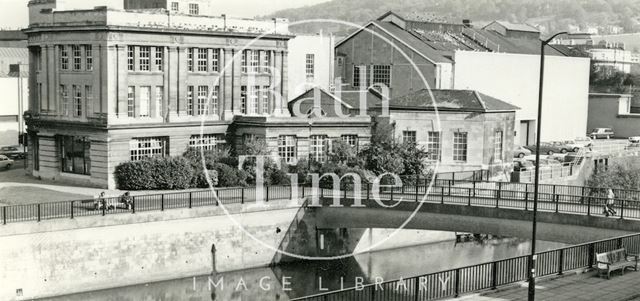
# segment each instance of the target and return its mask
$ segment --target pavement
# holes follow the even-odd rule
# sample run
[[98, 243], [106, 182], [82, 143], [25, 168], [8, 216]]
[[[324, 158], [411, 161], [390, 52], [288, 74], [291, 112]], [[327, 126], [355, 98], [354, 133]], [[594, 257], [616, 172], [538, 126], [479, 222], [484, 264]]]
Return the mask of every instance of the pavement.
[[[640, 272], [629, 270], [623, 275], [618, 272], [613, 272], [610, 280], [598, 277], [595, 272], [581, 273], [577, 274], [573, 273], [562, 276], [543, 279], [539, 280], [536, 286], [536, 300], [551, 300], [555, 301], [570, 300], [609, 300], [613, 301], [640, 300]], [[500, 300], [527, 300], [528, 296], [528, 288], [525, 282], [525, 284], [502, 288], [484, 293], [465, 295], [454, 300], [477, 300], [481, 301]]]

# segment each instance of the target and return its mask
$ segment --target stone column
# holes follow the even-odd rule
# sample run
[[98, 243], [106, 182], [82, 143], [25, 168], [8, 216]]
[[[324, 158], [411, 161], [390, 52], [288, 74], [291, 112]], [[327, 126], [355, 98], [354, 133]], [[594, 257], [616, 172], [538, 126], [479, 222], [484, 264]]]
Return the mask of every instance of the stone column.
[[116, 45], [117, 65], [116, 74], [117, 78], [116, 91], [117, 95], [116, 100], [117, 107], [116, 116], [119, 118], [127, 117], [128, 111], [128, 103], [127, 99], [128, 95], [128, 83], [127, 78], [128, 74], [127, 57], [127, 45]]
[[[165, 67], [165, 76], [168, 80], [165, 80], [166, 85], [165, 90], [167, 92], [165, 96], [165, 102], [163, 105], [165, 109], [165, 115], [170, 121], [172, 117], [176, 117], [178, 113], [179, 97], [179, 54], [179, 48], [171, 46], [168, 48]], [[185, 71], [186, 69], [186, 63], [185, 65]]]

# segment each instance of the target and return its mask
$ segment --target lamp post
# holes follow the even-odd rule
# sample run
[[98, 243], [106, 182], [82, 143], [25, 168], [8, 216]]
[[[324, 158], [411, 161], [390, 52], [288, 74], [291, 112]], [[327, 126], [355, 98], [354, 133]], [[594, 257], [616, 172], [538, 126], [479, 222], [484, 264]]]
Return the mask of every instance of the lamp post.
[[556, 34], [545, 40], [541, 41], [540, 56], [539, 94], [538, 103], [537, 121], [536, 142], [535, 168], [534, 191], [532, 231], [531, 252], [528, 262], [528, 300], [531, 301], [535, 300], [535, 286], [536, 240], [537, 218], [538, 192], [539, 180], [541, 129], [542, 106], [543, 94], [544, 70], [545, 50], [545, 46], [549, 44], [555, 37], [562, 34], [566, 34], [566, 32], [561, 32]]

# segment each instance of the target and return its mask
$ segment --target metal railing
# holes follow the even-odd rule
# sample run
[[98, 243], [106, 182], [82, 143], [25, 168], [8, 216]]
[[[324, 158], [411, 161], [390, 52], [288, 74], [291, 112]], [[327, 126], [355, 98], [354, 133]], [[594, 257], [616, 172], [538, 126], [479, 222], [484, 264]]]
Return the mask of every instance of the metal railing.
[[[291, 300], [324, 301], [381, 301], [412, 300], [423, 301], [440, 299], [450, 297], [457, 297], [462, 294], [497, 288], [503, 286], [527, 280], [529, 254], [507, 259], [489, 262], [411, 277], [378, 283], [371, 283], [357, 287], [298, 298]], [[610, 251], [624, 247], [630, 253], [640, 253], [640, 233], [608, 239], [536, 253], [535, 270], [538, 277], [562, 274], [567, 271], [588, 268], [592, 268], [596, 263], [596, 254]]]
[[[4, 224], [17, 222], [38, 221], [63, 218], [73, 218], [81, 216], [99, 216], [183, 208], [248, 203], [256, 201], [256, 188], [243, 188], [216, 188], [217, 199], [211, 190], [204, 190], [133, 196], [131, 210], [119, 202], [119, 197], [105, 198], [103, 203], [107, 206], [100, 206], [97, 199], [5, 206], [0, 208], [0, 222]], [[533, 197], [534, 185], [526, 183], [494, 182], [466, 180], [458, 180], [459, 176], [451, 176], [457, 179], [436, 179], [430, 187], [431, 178], [405, 177], [404, 184], [397, 187], [382, 186], [380, 195], [382, 199], [394, 201], [402, 197], [406, 201], [420, 201], [430, 188], [426, 202], [512, 209], [529, 210], [533, 208]], [[586, 215], [600, 215], [607, 200], [606, 189], [578, 186], [539, 184], [539, 210]], [[617, 218], [625, 218], [640, 219], [640, 190], [631, 190], [613, 189], [615, 196], [614, 207], [618, 212]], [[291, 186], [264, 186], [264, 201], [302, 198], [317, 190], [298, 184], [298, 190]], [[354, 197], [353, 185], [348, 185], [340, 189], [335, 190], [328, 186], [318, 191], [323, 198], [337, 193], [342, 197]], [[373, 187], [370, 183], [362, 184], [361, 199], [370, 198]], [[114, 205], [110, 210], [109, 205]], [[296, 190], [297, 196], [293, 195]]]

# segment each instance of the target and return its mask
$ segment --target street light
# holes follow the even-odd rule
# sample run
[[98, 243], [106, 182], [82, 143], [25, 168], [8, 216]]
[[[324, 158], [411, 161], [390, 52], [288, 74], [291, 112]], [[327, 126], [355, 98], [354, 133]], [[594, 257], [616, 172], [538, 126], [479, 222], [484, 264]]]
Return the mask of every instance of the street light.
[[542, 108], [543, 92], [544, 70], [545, 50], [545, 46], [549, 44], [553, 39], [562, 34], [567, 34], [567, 32], [561, 32], [555, 34], [546, 40], [541, 41], [540, 56], [539, 94], [538, 104], [537, 121], [536, 144], [535, 167], [534, 190], [534, 196], [532, 230], [531, 253], [529, 257], [528, 264], [529, 269], [528, 276], [528, 300], [531, 301], [535, 300], [535, 267], [536, 257], [535, 253], [536, 243], [537, 213], [540, 160], [541, 124]]

